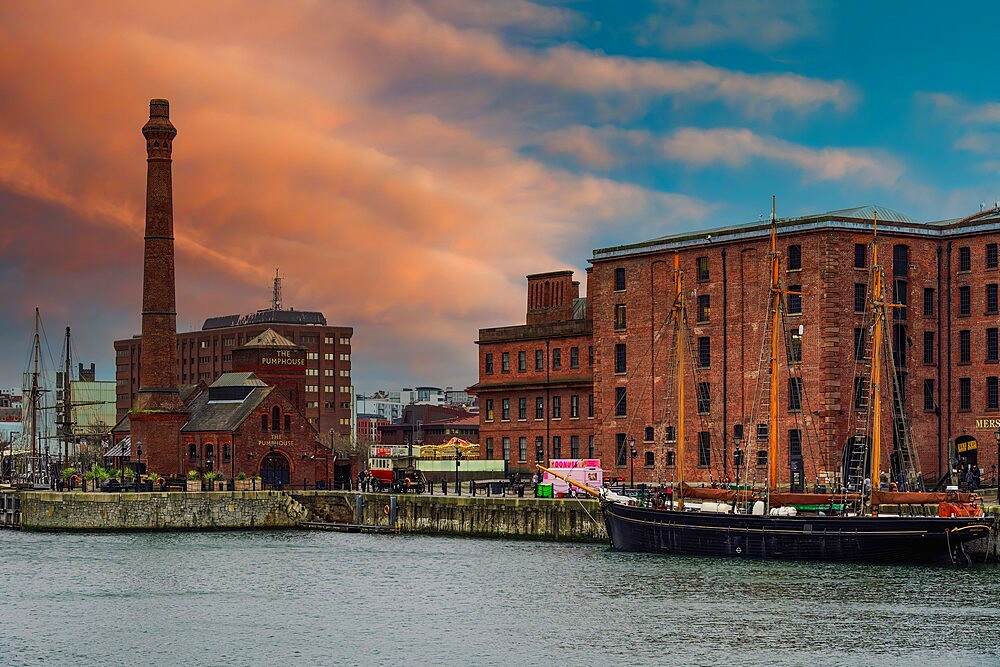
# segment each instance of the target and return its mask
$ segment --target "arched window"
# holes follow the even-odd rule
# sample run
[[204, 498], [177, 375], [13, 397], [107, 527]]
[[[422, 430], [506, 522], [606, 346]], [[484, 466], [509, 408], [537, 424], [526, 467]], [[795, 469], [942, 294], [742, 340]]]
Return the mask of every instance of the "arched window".
[[652, 467], [654, 464], [654, 453], [648, 450], [645, 454], [645, 461], [644, 465], [647, 467]]
[[272, 408], [271, 421], [271, 429], [273, 432], [277, 432], [280, 430], [281, 420], [281, 412], [279, 406], [275, 406]]

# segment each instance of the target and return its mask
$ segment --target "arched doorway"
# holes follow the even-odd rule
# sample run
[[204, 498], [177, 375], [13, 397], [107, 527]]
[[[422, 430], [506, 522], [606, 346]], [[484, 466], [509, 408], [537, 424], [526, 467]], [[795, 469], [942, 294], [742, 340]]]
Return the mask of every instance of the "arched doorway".
[[268, 454], [262, 459], [258, 473], [261, 478], [265, 488], [280, 488], [289, 484], [290, 478], [290, 463], [287, 457], [281, 451], [273, 451]]
[[978, 444], [975, 436], [958, 436], [955, 441], [956, 457], [960, 463], [964, 463], [965, 467], [974, 465], [978, 465]]

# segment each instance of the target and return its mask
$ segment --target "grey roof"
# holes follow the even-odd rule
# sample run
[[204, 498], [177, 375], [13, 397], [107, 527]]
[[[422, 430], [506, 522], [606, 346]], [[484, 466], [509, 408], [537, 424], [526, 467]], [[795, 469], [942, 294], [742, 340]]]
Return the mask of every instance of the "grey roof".
[[254, 386], [243, 401], [209, 402], [209, 392], [204, 392], [195, 399], [190, 405], [191, 417], [181, 430], [185, 432], [224, 431], [232, 431], [239, 427], [270, 394], [276, 388], [268, 386]]
[[276, 310], [266, 309], [250, 314], [238, 315], [231, 315], [207, 318], [201, 330], [208, 330], [228, 327], [269, 323], [325, 326], [327, 322], [325, 317], [321, 312], [286, 310]]
[[240, 347], [241, 348], [267, 348], [284, 347], [302, 349], [307, 349], [302, 346], [297, 345], [272, 329], [269, 328]]
[[261, 387], [267, 385], [252, 372], [229, 372], [221, 375], [210, 387], [229, 387], [248, 386]]
[[871, 221], [877, 211], [879, 221], [886, 221], [906, 223], [913, 223], [917, 222], [914, 218], [894, 210], [878, 205], [865, 205], [863, 206], [833, 211], [817, 216], [806, 216], [809, 217], [830, 217], [853, 218], [867, 221]]

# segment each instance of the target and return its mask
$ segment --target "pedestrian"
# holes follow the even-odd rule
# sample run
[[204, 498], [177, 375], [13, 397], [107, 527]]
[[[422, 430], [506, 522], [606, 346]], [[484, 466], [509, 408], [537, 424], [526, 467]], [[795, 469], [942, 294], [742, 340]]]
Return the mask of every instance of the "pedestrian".
[[448, 495], [448, 490], [447, 481], [446, 479], [442, 479], [441, 484], [441, 488], [443, 496], [444, 495]]

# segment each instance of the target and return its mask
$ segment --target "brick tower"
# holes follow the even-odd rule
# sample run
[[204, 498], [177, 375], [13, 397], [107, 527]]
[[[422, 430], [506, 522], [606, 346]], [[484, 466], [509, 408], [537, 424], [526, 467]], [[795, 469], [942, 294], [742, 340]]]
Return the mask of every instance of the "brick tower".
[[132, 446], [134, 456], [137, 443], [141, 443], [148, 470], [166, 474], [181, 474], [182, 470], [179, 433], [188, 416], [179, 394], [176, 377], [177, 362], [174, 252], [172, 198], [171, 149], [176, 130], [169, 120], [169, 104], [167, 100], [153, 98], [150, 102], [150, 117], [142, 129], [147, 148], [147, 191], [144, 248], [140, 387], [135, 404], [129, 415]]

